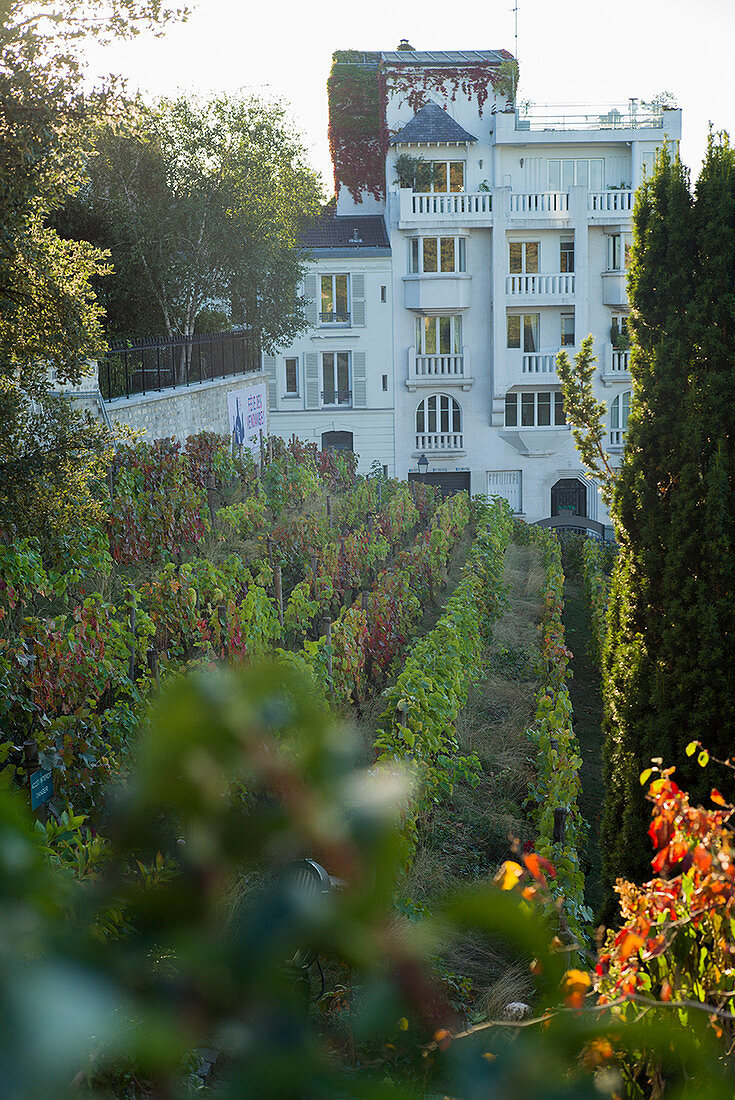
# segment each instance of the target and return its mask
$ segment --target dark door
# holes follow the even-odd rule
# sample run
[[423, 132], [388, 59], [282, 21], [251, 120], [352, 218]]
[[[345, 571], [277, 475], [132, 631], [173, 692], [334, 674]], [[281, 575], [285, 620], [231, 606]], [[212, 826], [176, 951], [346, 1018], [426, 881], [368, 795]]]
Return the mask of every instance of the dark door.
[[551, 516], [566, 515], [587, 516], [587, 493], [586, 486], [576, 478], [560, 479], [551, 489]]
[[408, 473], [408, 482], [422, 482], [440, 488], [443, 500], [457, 492], [463, 491], [470, 492], [470, 472], [449, 471], [422, 474], [414, 473]]
[[353, 451], [353, 433], [346, 431], [330, 431], [322, 434], [322, 451], [330, 448], [339, 451]]

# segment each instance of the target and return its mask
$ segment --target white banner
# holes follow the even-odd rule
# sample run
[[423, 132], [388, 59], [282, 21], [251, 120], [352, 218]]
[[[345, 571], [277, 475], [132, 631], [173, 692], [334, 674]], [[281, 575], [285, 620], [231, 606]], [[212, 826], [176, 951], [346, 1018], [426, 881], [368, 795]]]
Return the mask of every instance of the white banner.
[[228, 393], [228, 407], [230, 431], [230, 439], [235, 445], [249, 447], [255, 461], [260, 461], [260, 432], [266, 439], [268, 434], [267, 415], [266, 382]]

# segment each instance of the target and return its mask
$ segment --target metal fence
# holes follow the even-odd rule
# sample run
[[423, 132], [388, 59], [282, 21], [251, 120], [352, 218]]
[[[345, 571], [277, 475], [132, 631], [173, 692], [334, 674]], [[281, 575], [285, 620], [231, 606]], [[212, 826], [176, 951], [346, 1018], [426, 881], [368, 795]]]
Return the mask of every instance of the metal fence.
[[240, 373], [259, 371], [261, 367], [260, 345], [257, 336], [251, 332], [242, 330], [216, 334], [173, 338], [150, 338], [124, 346], [111, 347], [107, 355], [99, 361], [99, 386], [105, 400], [163, 390], [177, 386], [189, 386]]

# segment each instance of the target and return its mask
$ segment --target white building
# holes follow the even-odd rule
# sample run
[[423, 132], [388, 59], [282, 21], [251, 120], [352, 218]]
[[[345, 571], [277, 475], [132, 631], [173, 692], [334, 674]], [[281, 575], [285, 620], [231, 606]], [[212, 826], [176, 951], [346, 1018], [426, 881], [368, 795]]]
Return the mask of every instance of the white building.
[[[494, 88], [505, 51], [423, 52], [406, 49], [377, 55], [353, 55], [381, 72], [389, 144], [385, 164], [385, 201], [339, 187], [336, 210], [307, 236], [313, 258], [304, 288], [315, 325], [298, 343], [265, 361], [271, 377], [272, 431], [353, 446], [365, 471], [376, 459], [399, 477], [418, 476], [418, 458], [428, 458], [428, 481], [506, 496], [515, 511], [530, 521], [581, 522], [598, 531], [608, 522], [595, 488], [583, 475], [564, 414], [554, 358], [562, 346], [573, 356], [583, 336], [593, 333], [599, 364], [595, 391], [608, 405], [608, 453], [621, 454], [630, 395], [626, 340], [626, 274], [634, 193], [662, 141], [680, 139], [681, 112], [630, 101], [625, 109], [584, 107], [514, 110]], [[422, 191], [398, 183], [395, 159], [407, 155], [430, 163], [414, 165]]]

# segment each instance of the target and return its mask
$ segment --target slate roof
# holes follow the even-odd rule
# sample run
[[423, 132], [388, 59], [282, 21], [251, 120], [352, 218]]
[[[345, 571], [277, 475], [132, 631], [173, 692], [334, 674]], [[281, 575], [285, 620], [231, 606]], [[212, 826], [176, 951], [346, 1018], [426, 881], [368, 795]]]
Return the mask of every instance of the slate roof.
[[432, 144], [477, 142], [477, 138], [469, 133], [461, 126], [443, 109], [437, 103], [429, 103], [420, 109], [399, 133], [392, 138], [391, 144], [427, 143]]
[[324, 208], [320, 217], [306, 227], [302, 233], [302, 245], [308, 249], [356, 249], [366, 248], [391, 250], [384, 220], [381, 215], [358, 216], [347, 215], [337, 216], [333, 207]]
[[382, 52], [381, 57], [382, 61], [389, 64], [398, 63], [424, 65], [429, 64], [433, 65], [444, 64], [451, 65], [491, 63], [498, 64], [512, 56], [505, 50], [469, 51], [392, 51]]

